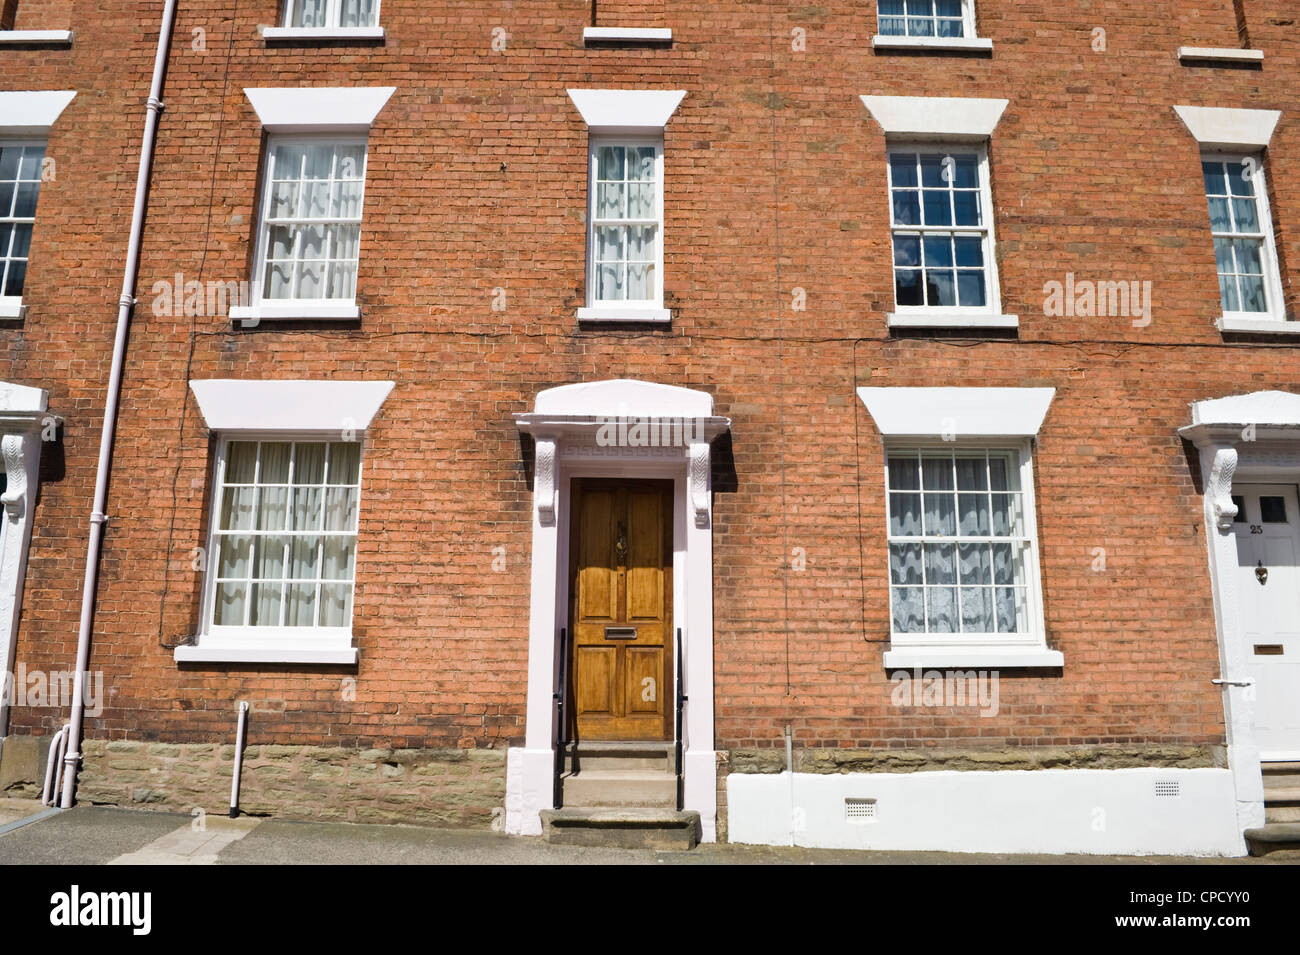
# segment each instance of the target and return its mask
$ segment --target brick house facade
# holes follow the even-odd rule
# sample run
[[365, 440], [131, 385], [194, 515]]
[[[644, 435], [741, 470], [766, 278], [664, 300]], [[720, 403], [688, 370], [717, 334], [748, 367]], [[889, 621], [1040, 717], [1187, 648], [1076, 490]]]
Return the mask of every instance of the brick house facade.
[[[681, 626], [686, 703], [685, 807], [700, 812], [703, 838], [876, 847], [1235, 853], [1264, 814], [1254, 688], [1211, 682], [1247, 680], [1235, 529], [1225, 501], [1295, 500], [1299, 379], [1290, 321], [1299, 309], [1300, 133], [1292, 112], [1300, 47], [1290, 6], [1277, 0], [1035, 5], [983, 0], [945, 46], [884, 25], [894, 3], [780, 4], [384, 2], [372, 33], [275, 36], [283, 3], [178, 4], [128, 345], [91, 647], [103, 697], [86, 717], [80, 800], [220, 811], [229, 787], [237, 702], [251, 703], [244, 811], [359, 821], [403, 820], [537, 832], [548, 808], [559, 628], [570, 631], [578, 479], [673, 481], [671, 621]], [[21, 316], [4, 321], [1, 381], [45, 390], [59, 433], [43, 446], [14, 658], [31, 674], [72, 668], [95, 459], [159, 4], [19, 3], [13, 29], [72, 29], [61, 46], [0, 45], [7, 90], [76, 90], [46, 140], [58, 174], [41, 185]], [[219, 481], [244, 453], [226, 443], [275, 439], [360, 447], [358, 519], [337, 602], [351, 655], [278, 632], [265, 653], [252, 622], [224, 645], [213, 630], [225, 505]], [[275, 302], [264, 286], [268, 197], [300, 143], [359, 144], [364, 162], [355, 294], [339, 311]], [[662, 186], [649, 312], [629, 313], [594, 290], [588, 180], [607, 178], [591, 144], [651, 149]], [[1270, 327], [1224, 320], [1202, 159], [1260, 157], [1265, 191], [1247, 196], [1272, 221], [1263, 248]], [[67, 707], [14, 700], [5, 730], [5, 784], [39, 786], [38, 744], [67, 722]], [[708, 434], [680, 447], [603, 452], [589, 417], [710, 420]], [[980, 573], [951, 555], [1002, 554], [982, 511], [965, 527], [963, 488], [1011, 511], [1016, 555], [948, 618], [941, 603]], [[980, 216], [932, 233], [907, 217], [908, 162], [920, 169], [918, 203], [966, 189]], [[910, 305], [909, 223], [926, 242], [953, 239], [958, 282], [924, 273], [927, 302]], [[1300, 760], [1300, 721], [1264, 745], [1266, 759]], [[912, 490], [922, 511], [963, 530], [904, 533]], [[1089, 305], [1073, 291], [1121, 282], [1126, 305]], [[951, 498], [932, 503], [910, 482], [910, 454]], [[973, 705], [942, 696], [963, 673], [992, 695]], [[613, 90], [685, 93], [676, 101], [582, 95]], [[1300, 652], [1278, 622], [1254, 643]], [[591, 28], [672, 30], [628, 39], [583, 33]], [[1274, 694], [1291, 679], [1280, 666], [1260, 678]], [[1244, 298], [1255, 273], [1226, 270]], [[972, 639], [941, 637], [961, 614]], [[903, 603], [923, 599], [918, 635]], [[981, 477], [963, 486], [963, 462], [978, 460]], [[292, 581], [272, 606], [288, 620]], [[1180, 114], [1177, 105], [1251, 112]], [[331, 585], [315, 591], [322, 623]], [[1294, 580], [1283, 557], [1272, 582]]]

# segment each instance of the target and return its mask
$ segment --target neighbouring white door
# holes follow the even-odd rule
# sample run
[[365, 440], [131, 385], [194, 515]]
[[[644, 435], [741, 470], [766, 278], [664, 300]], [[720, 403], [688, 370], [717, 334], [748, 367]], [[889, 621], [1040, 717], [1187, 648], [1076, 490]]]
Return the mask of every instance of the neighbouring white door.
[[1300, 498], [1295, 485], [1234, 485], [1233, 498], [1239, 510], [1234, 527], [1237, 540], [1239, 605], [1241, 609], [1241, 635], [1256, 684], [1256, 733], [1262, 761], [1300, 759]]

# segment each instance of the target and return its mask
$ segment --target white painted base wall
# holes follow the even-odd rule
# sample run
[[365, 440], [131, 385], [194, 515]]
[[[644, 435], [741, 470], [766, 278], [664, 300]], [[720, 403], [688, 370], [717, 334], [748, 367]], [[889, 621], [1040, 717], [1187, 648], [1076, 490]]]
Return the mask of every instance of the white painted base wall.
[[[1237, 828], [1232, 775], [1227, 769], [1139, 769], [843, 774], [731, 774], [727, 779], [729, 840], [738, 843], [848, 849], [1017, 853], [1231, 856], [1246, 854], [1242, 832]], [[848, 821], [845, 800], [876, 799], [874, 821]], [[1156, 783], [1178, 783], [1178, 796], [1156, 796]]]

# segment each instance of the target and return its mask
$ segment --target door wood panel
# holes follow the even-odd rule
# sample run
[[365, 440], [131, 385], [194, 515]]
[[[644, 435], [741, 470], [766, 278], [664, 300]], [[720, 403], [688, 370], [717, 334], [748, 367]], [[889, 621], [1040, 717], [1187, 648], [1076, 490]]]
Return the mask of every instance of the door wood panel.
[[575, 731], [577, 740], [662, 740], [672, 738], [672, 710], [666, 703], [671, 697], [673, 667], [672, 610], [672, 546], [673, 482], [575, 478], [572, 487], [570, 540], [571, 620]]

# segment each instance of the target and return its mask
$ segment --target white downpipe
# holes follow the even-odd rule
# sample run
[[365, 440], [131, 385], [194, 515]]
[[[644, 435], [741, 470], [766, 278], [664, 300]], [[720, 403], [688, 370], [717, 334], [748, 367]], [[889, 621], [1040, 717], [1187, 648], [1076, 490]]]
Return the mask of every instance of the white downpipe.
[[146, 114], [127, 255], [120, 298], [116, 333], [102, 429], [84, 580], [73, 696], [62, 783], [61, 808], [73, 806], [77, 772], [80, 761], [85, 698], [84, 685], [87, 675], [100, 550], [113, 448], [117, 415], [130, 319], [134, 303], [135, 283], [159, 118], [163, 106], [161, 97], [178, 0], [166, 0], [164, 9]]
[[238, 710], [237, 736], [234, 757], [229, 815], [231, 819], [238, 818], [239, 791], [248, 711], [250, 704], [246, 701], [240, 701]]
[[68, 730], [68, 726], [64, 725], [54, 736], [51, 740], [47, 761], [47, 767], [41, 801], [41, 805], [48, 805], [57, 800], [59, 783], [62, 775], [62, 760], [66, 745]]

